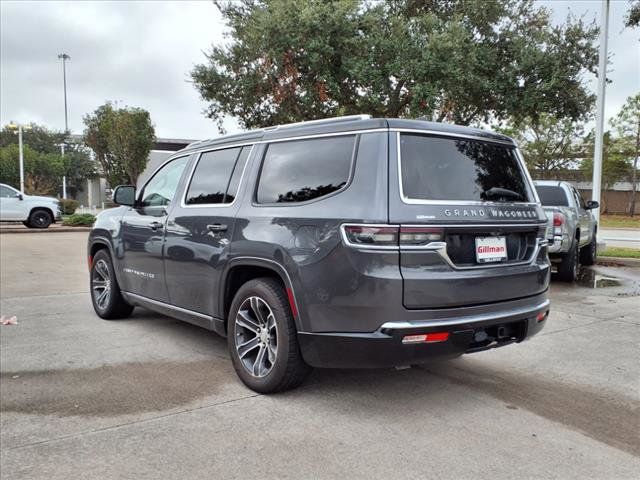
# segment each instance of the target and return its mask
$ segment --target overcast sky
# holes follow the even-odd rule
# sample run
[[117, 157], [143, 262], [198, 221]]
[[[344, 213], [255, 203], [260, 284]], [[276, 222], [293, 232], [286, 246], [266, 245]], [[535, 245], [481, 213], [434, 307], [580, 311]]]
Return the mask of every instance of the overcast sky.
[[[67, 66], [67, 80], [70, 130], [75, 133], [83, 132], [82, 116], [108, 100], [124, 105], [143, 107], [150, 112], [158, 137], [199, 139], [218, 136], [216, 126], [202, 114], [206, 106], [189, 80], [189, 72], [194, 65], [205, 60], [203, 52], [213, 44], [223, 42], [224, 25], [215, 6], [210, 1], [190, 2], [123, 1], [113, 2], [34, 2], [1, 0], [0, 8], [0, 123], [16, 122], [44, 124], [50, 128], [64, 130], [62, 66], [56, 55], [64, 51], [72, 57]], [[613, 82], [608, 87], [606, 97], [606, 116], [613, 116], [628, 96], [640, 91], [640, 30], [623, 29], [623, 19], [628, 6], [627, 0], [613, 0], [611, 4], [609, 49], [611, 61], [609, 76]], [[553, 10], [554, 21], [562, 22], [568, 13], [600, 21], [601, 0], [546, 0], [538, 2]], [[240, 130], [233, 119], [227, 119], [224, 124], [229, 133]], [[595, 79], [590, 79], [591, 88], [595, 90]]]

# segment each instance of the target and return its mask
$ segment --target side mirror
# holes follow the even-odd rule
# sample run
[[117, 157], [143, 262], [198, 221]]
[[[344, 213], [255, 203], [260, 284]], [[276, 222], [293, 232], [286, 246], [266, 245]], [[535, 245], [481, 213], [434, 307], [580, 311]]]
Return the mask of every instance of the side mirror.
[[16, 195], [16, 199], [17, 197], [20, 201], [24, 200], [24, 198], [22, 193], [17, 193]]
[[585, 206], [587, 210], [596, 209], [599, 207], [599, 202], [592, 200], [588, 200], [590, 201], [587, 201]]
[[129, 185], [120, 185], [115, 188], [113, 192], [113, 202], [119, 205], [130, 206], [134, 206], [135, 202], [136, 194], [136, 187]]

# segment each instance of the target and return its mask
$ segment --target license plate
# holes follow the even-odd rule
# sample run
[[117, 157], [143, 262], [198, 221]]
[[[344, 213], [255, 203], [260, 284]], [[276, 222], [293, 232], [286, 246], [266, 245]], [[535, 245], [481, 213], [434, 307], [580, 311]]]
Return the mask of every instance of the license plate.
[[478, 263], [483, 263], [498, 262], [507, 259], [506, 238], [503, 236], [493, 236], [491, 237], [476, 237], [475, 241], [476, 249], [476, 258]]

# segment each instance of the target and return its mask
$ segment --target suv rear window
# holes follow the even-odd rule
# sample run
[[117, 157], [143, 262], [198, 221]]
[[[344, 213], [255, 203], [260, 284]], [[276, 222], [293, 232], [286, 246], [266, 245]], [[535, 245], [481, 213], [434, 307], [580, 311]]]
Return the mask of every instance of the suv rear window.
[[353, 135], [282, 142], [270, 144], [264, 158], [257, 193], [257, 203], [303, 202], [321, 197], [342, 189], [349, 181], [356, 137]]
[[457, 139], [415, 134], [402, 134], [400, 141], [402, 184], [402, 193], [407, 199], [434, 200], [490, 201], [497, 199], [490, 189], [503, 189], [512, 191], [510, 201], [529, 201], [530, 197], [524, 175], [518, 160], [515, 148], [495, 143], [466, 139]]
[[537, 185], [536, 189], [542, 205], [545, 206], [569, 206], [568, 198], [563, 188], [559, 186], [547, 186]]

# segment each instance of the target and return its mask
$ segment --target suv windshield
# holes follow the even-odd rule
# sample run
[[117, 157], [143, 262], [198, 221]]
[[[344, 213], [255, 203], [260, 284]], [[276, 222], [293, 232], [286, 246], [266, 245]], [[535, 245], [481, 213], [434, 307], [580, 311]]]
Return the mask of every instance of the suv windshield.
[[515, 148], [495, 143], [464, 139], [457, 139], [414, 134], [402, 134], [400, 147], [402, 180], [402, 193], [408, 199], [431, 200], [498, 201], [529, 201], [530, 197], [525, 178], [519, 164]]
[[545, 206], [569, 206], [568, 199], [566, 194], [564, 190], [559, 186], [546, 186], [537, 185], [536, 189], [542, 205]]

